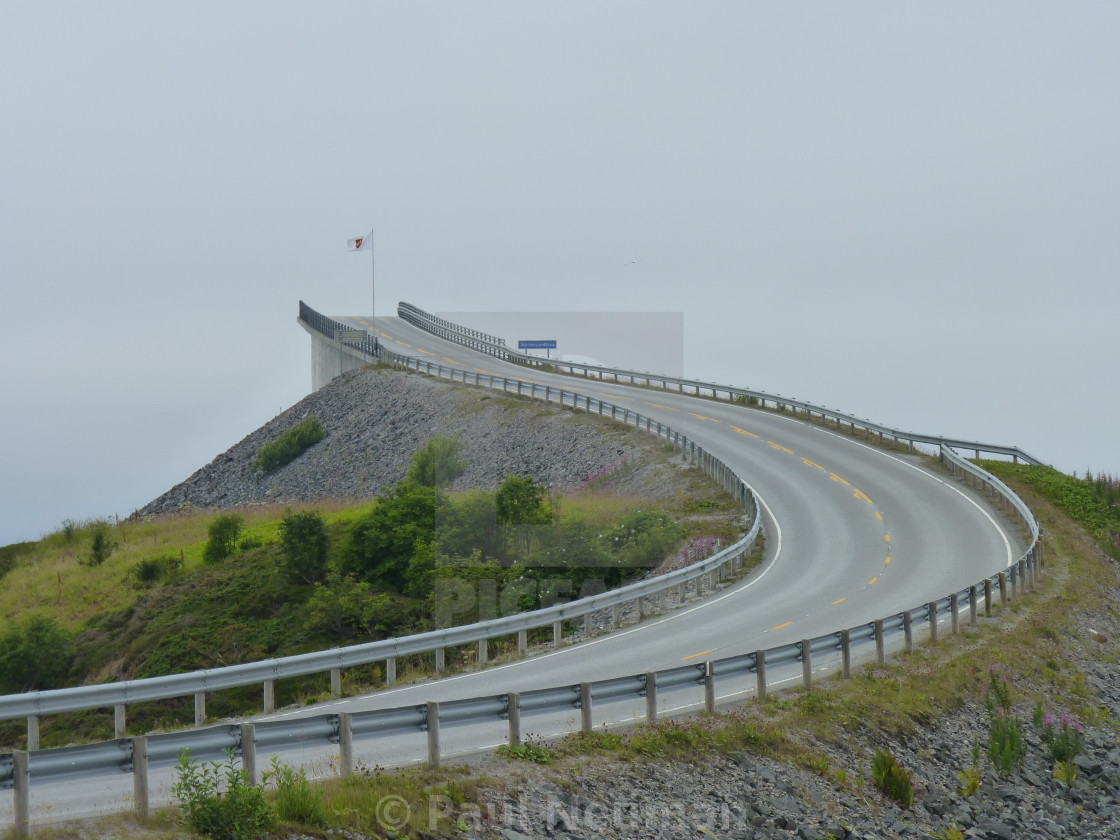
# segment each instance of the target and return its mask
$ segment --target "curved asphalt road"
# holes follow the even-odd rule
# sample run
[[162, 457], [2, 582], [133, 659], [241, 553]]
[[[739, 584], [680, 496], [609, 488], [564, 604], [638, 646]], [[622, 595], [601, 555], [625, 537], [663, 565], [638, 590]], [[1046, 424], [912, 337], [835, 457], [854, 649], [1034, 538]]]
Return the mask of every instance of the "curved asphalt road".
[[[481, 670], [271, 715], [258, 720], [402, 706], [576, 683], [669, 668], [776, 646], [858, 625], [940, 598], [1007, 567], [1026, 548], [1018, 529], [973, 491], [928, 468], [920, 457], [883, 450], [780, 414], [688, 396], [529, 370], [443, 341], [396, 318], [342, 318], [355, 327], [377, 329], [385, 346], [398, 352], [462, 368], [564, 388], [627, 407], [675, 427], [726, 462], [757, 492], [764, 510], [765, 558], [747, 578], [705, 599], [616, 632]], [[126, 809], [132, 778], [117, 772], [74, 784], [32, 785], [32, 818], [35, 823]], [[357, 760], [389, 766], [424, 760], [424, 738], [418, 734], [356, 742]], [[451, 727], [443, 735], [443, 753], [462, 753], [503, 742], [503, 724]], [[332, 747], [316, 744], [283, 752], [282, 760], [308, 767], [311, 776], [331, 774]], [[578, 726], [577, 712], [524, 719], [526, 731], [557, 735]], [[639, 700], [595, 708], [595, 723], [628, 721], [645, 712]], [[695, 691], [658, 694], [662, 714], [698, 703]], [[152, 804], [170, 802], [171, 772], [158, 770], [151, 775]], [[722, 699], [750, 689], [741, 680], [718, 686]], [[11, 822], [10, 798], [0, 796], [0, 827]], [[794, 680], [796, 675], [771, 673], [771, 678]]]

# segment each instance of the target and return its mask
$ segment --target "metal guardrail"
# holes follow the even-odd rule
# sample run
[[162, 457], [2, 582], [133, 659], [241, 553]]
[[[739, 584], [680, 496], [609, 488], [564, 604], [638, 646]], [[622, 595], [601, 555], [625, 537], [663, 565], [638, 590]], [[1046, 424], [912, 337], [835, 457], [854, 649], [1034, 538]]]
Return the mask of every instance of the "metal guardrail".
[[[39, 716], [201, 694], [217, 690], [272, 682], [279, 679], [303, 676], [476, 643], [545, 627], [660, 594], [674, 588], [719, 573], [724, 567], [737, 567], [755, 543], [761, 527], [758, 504], [752, 491], [729, 467], [691, 439], [671, 428], [636, 412], [572, 392], [485, 374], [476, 374], [398, 354], [379, 347], [382, 359], [400, 367], [523, 396], [533, 396], [596, 413], [644, 430], [672, 444], [724, 487], [751, 517], [751, 525], [744, 537], [711, 557], [675, 571], [592, 596], [502, 618], [368, 643], [225, 667], [123, 682], [24, 693], [0, 697], [0, 720]], [[325, 318], [304, 321], [331, 338], [339, 323]], [[301, 315], [316, 313], [301, 302]]]
[[446, 331], [450, 335], [456, 336], [455, 340], [458, 344], [463, 342], [457, 339], [465, 339], [474, 340], [495, 347], [505, 347], [505, 340], [481, 331], [474, 330], [433, 315], [401, 301], [398, 305], [398, 315], [403, 312], [408, 313], [407, 321], [412, 318], [421, 319], [430, 327], [429, 331], [440, 330]]
[[[0, 754], [0, 789], [18, 786], [16, 814], [27, 812], [28, 780], [58, 780], [100, 772], [133, 771], [135, 743], [146, 748], [146, 763], [170, 764], [181, 748], [189, 748], [196, 759], [217, 760], [226, 750], [275, 749], [294, 742], [332, 744], [411, 731], [427, 732], [430, 761], [439, 761], [438, 733], [440, 724], [468, 724], [507, 718], [514, 739], [514, 723], [523, 716], [580, 709], [583, 729], [590, 728], [590, 705], [646, 697], [649, 710], [651, 692], [702, 684], [707, 707], [714, 708], [715, 680], [756, 675], [758, 696], [767, 692], [766, 668], [802, 662], [803, 684], [812, 685], [814, 656], [841, 656], [840, 672], [847, 674], [853, 649], [874, 643], [878, 660], [884, 661], [887, 640], [902, 635], [907, 648], [912, 647], [914, 624], [926, 623], [933, 639], [943, 618], [951, 618], [953, 633], [958, 630], [961, 607], [968, 607], [970, 622], [975, 622], [980, 602], [990, 612], [995, 591], [1002, 602], [1033, 585], [1042, 566], [1041, 531], [1031, 511], [1005, 484], [942, 445], [940, 457], [954, 475], [977, 483], [1018, 516], [1033, 538], [1026, 552], [1002, 572], [933, 602], [868, 623], [765, 650], [648, 673], [615, 677], [594, 682], [547, 687], [516, 694], [477, 697], [442, 704], [434, 703], [343, 715], [331, 714], [238, 727], [227, 725], [163, 734], [142, 739], [118, 739], [97, 744], [20, 753], [31, 773], [20, 776], [15, 754]], [[394, 364], [454, 379], [456, 370], [391, 353]], [[347, 656], [353, 649], [323, 652], [336, 657], [339, 665], [353, 664]], [[302, 656], [234, 668], [274, 667]], [[199, 673], [158, 679], [172, 682], [199, 677]], [[505, 390], [512, 380], [488, 376], [491, 388], [497, 380]], [[225, 687], [224, 681], [203, 682], [206, 688]], [[597, 403], [601, 414], [608, 404], [590, 399], [585, 406]], [[572, 394], [558, 389], [546, 388], [545, 394]], [[251, 745], [242, 741], [246, 730], [253, 734]], [[113, 688], [100, 686], [62, 691], [81, 691]], [[499, 621], [526, 619], [527, 613]], [[460, 382], [472, 376], [459, 370]], [[627, 410], [624, 418], [641, 417]], [[141, 699], [138, 691], [124, 698]], [[516, 704], [517, 716], [511, 715], [512, 704]], [[522, 382], [513, 379], [520, 394]], [[758, 527], [757, 507], [753, 530]], [[53, 693], [40, 692], [41, 699]], [[262, 676], [255, 671], [254, 683]]]
[[724, 394], [730, 402], [756, 401], [764, 408], [769, 403], [792, 410], [806, 412], [810, 420], [815, 413], [825, 419], [835, 420], [838, 426], [848, 424], [852, 430], [863, 429], [867, 435], [878, 434], [881, 441], [884, 436], [900, 441], [933, 445], [974, 451], [978, 459], [981, 452], [996, 454], [1035, 465], [1044, 464], [1018, 447], [949, 438], [899, 430], [805, 401], [752, 389], [614, 368], [576, 363], [519, 353], [502, 344], [490, 343], [481, 339], [474, 332], [462, 327], [456, 332], [453, 325], [410, 304], [401, 301], [397, 314], [404, 320], [437, 336], [508, 361], [586, 377], [597, 374], [599, 379], [609, 375], [613, 381], [665, 390], [671, 390], [703, 396], [709, 391], [715, 400]]
[[369, 334], [368, 331], [354, 329], [319, 313], [308, 306], [301, 300], [299, 304], [299, 319], [327, 338], [349, 348], [356, 350], [369, 359], [379, 359], [381, 355], [381, 346], [378, 338]]
[[[243, 739], [247, 730], [252, 734], [252, 750], [276, 751], [292, 745], [337, 744], [342, 740], [370, 739], [410, 732], [427, 733], [430, 756], [438, 757], [438, 728], [445, 725], [467, 725], [511, 719], [511, 707], [516, 704], [517, 718], [582, 709], [585, 702], [599, 705], [645, 697], [653, 690], [662, 692], [702, 685], [708, 697], [714, 698], [716, 681], [755, 676], [757, 695], [764, 695], [768, 687], [767, 669], [802, 663], [802, 684], [813, 684], [813, 662], [823, 656], [840, 657], [842, 674], [850, 667], [852, 652], [874, 644], [879, 662], [885, 659], [887, 641], [903, 635], [907, 649], [913, 646], [914, 627], [927, 623], [931, 637], [936, 638], [938, 624], [949, 617], [957, 633], [963, 607], [969, 609], [969, 622], [975, 622], [980, 602], [990, 614], [993, 593], [998, 592], [1002, 602], [1033, 584], [1042, 562], [1037, 540], [1021, 559], [993, 577], [932, 602], [864, 624], [764, 650], [657, 671], [529, 690], [518, 694], [487, 695], [448, 702], [413, 705], [341, 715], [331, 714], [254, 724], [251, 728], [228, 724], [151, 736], [143, 740], [149, 767], [174, 765], [182, 749], [190, 749], [193, 759], [205, 761], [220, 760], [229, 750], [241, 755], [248, 746]], [[117, 739], [95, 744], [35, 751], [29, 753], [30, 778], [37, 782], [76, 779], [104, 773], [133, 771], [135, 739]], [[0, 755], [0, 789], [11, 788], [16, 780], [14, 754]], [[991, 488], [1015, 509], [1015, 497], [997, 484]], [[437, 722], [433, 754], [431, 723]]]

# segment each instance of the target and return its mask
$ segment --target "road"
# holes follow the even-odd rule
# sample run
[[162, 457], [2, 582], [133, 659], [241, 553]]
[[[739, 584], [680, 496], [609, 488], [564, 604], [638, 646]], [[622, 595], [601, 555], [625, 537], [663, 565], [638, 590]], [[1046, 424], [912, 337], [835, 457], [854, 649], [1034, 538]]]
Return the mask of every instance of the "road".
[[[395, 318], [337, 318], [352, 327], [374, 329], [390, 350], [460, 368], [565, 388], [641, 412], [693, 438], [735, 470], [753, 489], [762, 503], [766, 551], [760, 565], [745, 579], [707, 598], [618, 631], [559, 648], [536, 651], [525, 659], [335, 702], [282, 711], [259, 720], [403, 706], [569, 684], [674, 667], [772, 647], [865, 623], [942, 597], [1002, 570], [1026, 547], [1020, 531], [978, 494], [948, 478], [922, 456], [888, 450], [778, 413], [674, 393], [547, 373], [507, 363], [437, 338]], [[32, 785], [33, 822], [127, 809], [131, 777], [111, 774], [79, 784]], [[425, 738], [419, 734], [358, 742], [355, 755], [365, 765], [398, 766], [424, 760]], [[444, 753], [467, 753], [503, 742], [501, 722], [450, 728], [442, 735]], [[306, 765], [312, 775], [330, 775], [335, 748], [322, 744], [282, 752], [282, 760]], [[578, 713], [529, 717], [522, 724], [527, 731], [553, 736], [578, 728]], [[640, 717], [645, 707], [632, 700], [596, 709], [595, 723], [617, 725]], [[661, 714], [697, 706], [702, 696], [698, 690], [662, 694]], [[171, 772], [154, 771], [151, 784], [154, 803], [170, 802]], [[721, 702], [744, 696], [752, 687], [742, 679], [718, 686]], [[10, 822], [10, 801], [0, 797], [0, 827]], [[790, 669], [770, 676], [793, 683], [800, 675]]]

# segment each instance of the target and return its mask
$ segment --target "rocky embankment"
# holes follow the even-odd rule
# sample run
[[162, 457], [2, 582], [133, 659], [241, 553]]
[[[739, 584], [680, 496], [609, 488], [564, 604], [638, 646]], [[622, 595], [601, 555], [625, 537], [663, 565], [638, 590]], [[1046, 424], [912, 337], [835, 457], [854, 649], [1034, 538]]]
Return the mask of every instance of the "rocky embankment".
[[[658, 444], [650, 436], [580, 413], [396, 371], [372, 368], [345, 374], [300, 401], [136, 513], [141, 517], [198, 509], [225, 509], [243, 505], [371, 498], [406, 475], [412, 456], [430, 437], [459, 435], [469, 467], [450, 489], [495, 488], [507, 473], [528, 475], [561, 492], [579, 487], [595, 474], [609, 476], [612, 487], [647, 496], [664, 497], [676, 493], [675, 467], [664, 458], [649, 457]], [[251, 468], [261, 447], [310, 415], [316, 415], [326, 429], [326, 437], [292, 462], [267, 475]]]

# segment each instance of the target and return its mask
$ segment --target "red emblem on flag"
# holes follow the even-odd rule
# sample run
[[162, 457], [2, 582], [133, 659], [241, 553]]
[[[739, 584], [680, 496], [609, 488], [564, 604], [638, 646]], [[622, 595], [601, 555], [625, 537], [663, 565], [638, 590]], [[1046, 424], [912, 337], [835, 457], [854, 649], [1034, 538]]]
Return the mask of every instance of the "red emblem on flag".
[[359, 249], [361, 246], [364, 239], [365, 238], [358, 238], [354, 240], [355, 244], [355, 249]]

